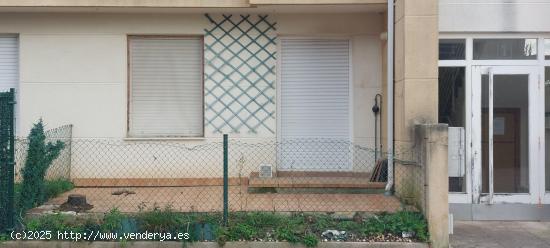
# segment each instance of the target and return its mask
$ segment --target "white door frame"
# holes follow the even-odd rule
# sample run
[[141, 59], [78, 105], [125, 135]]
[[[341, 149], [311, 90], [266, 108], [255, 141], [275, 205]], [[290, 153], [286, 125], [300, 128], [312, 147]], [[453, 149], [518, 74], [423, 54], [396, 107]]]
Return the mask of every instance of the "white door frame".
[[[538, 203], [540, 196], [540, 169], [544, 164], [544, 160], [540, 160], [541, 150], [540, 140], [541, 136], [541, 124], [544, 124], [541, 120], [541, 111], [544, 112], [544, 98], [539, 97], [544, 94], [539, 76], [538, 68], [534, 66], [493, 66], [484, 65], [482, 66], [472, 66], [471, 103], [471, 123], [472, 131], [471, 135], [472, 143], [472, 159], [473, 163], [472, 172], [472, 203]], [[481, 90], [481, 74], [498, 75], [529, 75], [528, 89], [529, 117], [529, 132], [528, 136], [529, 140], [528, 158], [529, 164], [529, 193], [493, 193], [492, 186], [493, 181], [491, 175], [489, 178], [489, 194], [484, 196], [481, 192], [482, 183], [481, 136]], [[489, 116], [492, 116], [492, 89], [490, 86], [489, 90]], [[489, 174], [492, 175], [492, 157], [489, 157]], [[489, 135], [491, 136], [493, 128], [491, 118], [489, 121]], [[492, 138], [489, 141], [489, 154], [491, 154], [491, 148]], [[493, 80], [490, 77], [489, 86]]]
[[[544, 91], [545, 71], [545, 67], [550, 67], [550, 59], [545, 59], [545, 40], [550, 40], [550, 33], [531, 32], [527, 33], [485, 33], [481, 32], [477, 33], [447, 33], [443, 32], [439, 34], [439, 39], [461, 39], [465, 40], [465, 58], [457, 60], [439, 60], [439, 67], [465, 67], [465, 89], [467, 93], [465, 96], [465, 108], [469, 111], [466, 113], [465, 128], [465, 134], [466, 146], [465, 148], [466, 174], [464, 178], [465, 188], [465, 192], [449, 192], [449, 203], [456, 203], [469, 204], [473, 203], [472, 175], [473, 165], [472, 146], [471, 111], [471, 105], [472, 81], [473, 67], [482, 65], [489, 66], [532, 66], [537, 69], [539, 80], [542, 84], [539, 98], [541, 102], [536, 105], [541, 106], [537, 114], [534, 118], [541, 127], [537, 126], [540, 142], [539, 153], [537, 159], [538, 172], [537, 179], [539, 183], [537, 186], [540, 196], [536, 203], [541, 204], [550, 204], [550, 191], [546, 191], [545, 180], [546, 176], [545, 171], [545, 160], [550, 158], [550, 153], [546, 157], [545, 152], [544, 101], [545, 95]], [[536, 60], [473, 60], [473, 39], [491, 38], [495, 39], [508, 38], [537, 38], [538, 51]]]

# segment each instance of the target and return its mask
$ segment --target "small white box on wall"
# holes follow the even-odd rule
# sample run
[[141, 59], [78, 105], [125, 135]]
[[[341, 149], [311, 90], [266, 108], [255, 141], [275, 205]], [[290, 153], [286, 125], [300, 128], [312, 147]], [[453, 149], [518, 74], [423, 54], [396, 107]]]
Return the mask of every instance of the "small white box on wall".
[[465, 173], [465, 136], [464, 127], [449, 127], [448, 130], [448, 177], [463, 177]]

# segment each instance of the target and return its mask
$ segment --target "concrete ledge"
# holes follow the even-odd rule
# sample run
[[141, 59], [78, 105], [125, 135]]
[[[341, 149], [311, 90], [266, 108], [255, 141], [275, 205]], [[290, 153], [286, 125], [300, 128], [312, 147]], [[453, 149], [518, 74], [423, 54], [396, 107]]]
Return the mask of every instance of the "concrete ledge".
[[154, 7], [167, 8], [171, 7], [180, 8], [214, 8], [218, 7], [231, 8], [245, 8], [252, 7], [256, 5], [321, 5], [332, 4], [336, 5], [349, 4], [384, 4], [388, 0], [77, 0], [79, 1], [71, 0], [0, 0], [0, 6], [5, 7]]
[[550, 221], [550, 204], [523, 204], [519, 203], [497, 204], [490, 205], [488, 204], [467, 204], [449, 203], [449, 210], [453, 215], [453, 220], [468, 220], [497, 221]]
[[[128, 242], [123, 244], [119, 242], [81, 242], [59, 241], [9, 241], [0, 243], [0, 247], [13, 248], [19, 247], [36, 248], [123, 248], [144, 248], [148, 247], [159, 248], [182, 248], [182, 242], [170, 242], [144, 241]], [[342, 247], [351, 248], [367, 247], [378, 248], [429, 248], [428, 244], [422, 243], [379, 242], [320, 242], [317, 247], [322, 248], [338, 248]], [[306, 246], [299, 244], [293, 244], [286, 242], [228, 242], [222, 247], [227, 248], [300, 248]], [[191, 243], [184, 247], [195, 248], [219, 248], [220, 246], [214, 242], [197, 242]]]
[[246, 7], [250, 7], [250, 4], [248, 0], [184, 0], [186, 1], [178, 0], [81, 0], [77, 1], [73, 0], [0, 0], [0, 6], [5, 7], [165, 7], [189, 7], [193, 8], [204, 7], [236, 7], [241, 8]]

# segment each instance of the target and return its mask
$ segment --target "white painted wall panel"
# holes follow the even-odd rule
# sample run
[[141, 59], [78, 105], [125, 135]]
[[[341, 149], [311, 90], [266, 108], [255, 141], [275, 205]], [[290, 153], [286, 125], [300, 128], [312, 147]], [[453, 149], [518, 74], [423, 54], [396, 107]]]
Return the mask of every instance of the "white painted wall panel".
[[[73, 136], [78, 137], [111, 137], [121, 138], [127, 136], [127, 59], [126, 38], [128, 34], [202, 35], [209, 20], [201, 14], [113, 14], [87, 13], [3, 13], [0, 18], [0, 33], [19, 34], [20, 44], [21, 83], [23, 87], [20, 91], [21, 122], [19, 135], [26, 135], [33, 122], [42, 117], [53, 126], [70, 123], [74, 124]], [[355, 13], [351, 14], [273, 14], [273, 18], [277, 21], [277, 35], [349, 36], [353, 39], [353, 77], [355, 101], [354, 120], [354, 140], [370, 146], [374, 143], [372, 123], [374, 119], [371, 110], [374, 94], [380, 93], [381, 77], [381, 42], [378, 36], [384, 28], [384, 16], [374, 13]], [[69, 118], [64, 113], [76, 113], [83, 109], [94, 112], [89, 114], [76, 114]], [[253, 137], [273, 139], [273, 135], [259, 134]], [[99, 103], [82, 101], [78, 99], [101, 99]], [[221, 136], [207, 133], [207, 137], [219, 140]], [[107, 92], [110, 94], [90, 95], [93, 93]], [[244, 136], [239, 134], [232, 134], [233, 138]], [[69, 95], [59, 95], [59, 90]], [[77, 88], [90, 90], [75, 91]], [[97, 125], [97, 121], [102, 121], [102, 125]], [[104, 110], [103, 105], [111, 106]]]
[[21, 79], [22, 83], [120, 83], [124, 81], [127, 73], [123, 68], [126, 68], [126, 37], [115, 35], [90, 34], [21, 34]]
[[440, 0], [439, 11], [439, 28], [440, 32], [550, 32], [550, 1], [546, 0], [444, 0]]

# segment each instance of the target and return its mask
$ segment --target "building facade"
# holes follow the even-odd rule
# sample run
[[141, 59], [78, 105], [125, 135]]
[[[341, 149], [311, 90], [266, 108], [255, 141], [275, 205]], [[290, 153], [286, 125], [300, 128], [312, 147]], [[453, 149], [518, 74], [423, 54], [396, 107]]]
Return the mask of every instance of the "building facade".
[[474, 3], [466, 1], [442, 0], [440, 4], [439, 21], [440, 40], [439, 65], [439, 122], [449, 124], [450, 149], [456, 149], [449, 156], [449, 196], [450, 208], [456, 219], [548, 219], [548, 191], [550, 183], [546, 141], [548, 141], [548, 80], [550, 69], [548, 61], [550, 48], [548, 17], [545, 13], [550, 9], [548, 1], [482, 1]]

